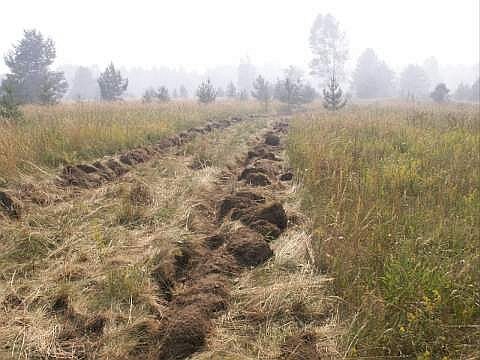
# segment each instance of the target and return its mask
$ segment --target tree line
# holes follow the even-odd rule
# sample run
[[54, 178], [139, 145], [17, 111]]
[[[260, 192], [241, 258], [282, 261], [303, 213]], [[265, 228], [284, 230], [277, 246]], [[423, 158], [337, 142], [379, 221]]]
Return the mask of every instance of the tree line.
[[[68, 85], [63, 72], [51, 70], [51, 67], [56, 57], [56, 49], [53, 40], [45, 37], [37, 30], [25, 30], [22, 38], [4, 58], [6, 64], [10, 71], [2, 81], [0, 88], [0, 117], [16, 117], [20, 112], [17, 105], [26, 104], [56, 104], [66, 95]], [[366, 49], [359, 57], [350, 82], [350, 93], [360, 99], [372, 99], [399, 95], [409, 100], [422, 99], [429, 97], [440, 103], [450, 98], [450, 90], [440, 80], [438, 64], [434, 58], [428, 59], [424, 67], [412, 64], [407, 66], [397, 79], [392, 69], [380, 59], [373, 49]], [[316, 89], [306, 82], [301, 71], [292, 66], [284, 70], [284, 77], [273, 84], [260, 75], [256, 77], [253, 65], [246, 58], [238, 68], [238, 79], [237, 86], [231, 81], [226, 88], [214, 88], [209, 79], [200, 84], [195, 94], [200, 102], [209, 103], [220, 97], [244, 100], [251, 96], [263, 103], [266, 109], [273, 99], [286, 103], [289, 108], [310, 102], [318, 97]], [[336, 111], [346, 105], [348, 97], [341, 87], [346, 84], [345, 64], [348, 58], [348, 48], [345, 34], [341, 29], [339, 22], [330, 14], [325, 15], [319, 14], [315, 20], [311, 29], [309, 41], [313, 57], [310, 63], [310, 72], [318, 81], [325, 108]], [[111, 62], [95, 80], [89, 68], [79, 67], [76, 72], [71, 93], [82, 95], [89, 99], [98, 98], [105, 101], [118, 101], [122, 98], [129, 85], [128, 81]], [[187, 89], [182, 85], [178, 89], [174, 89], [171, 94], [165, 86], [146, 89], [142, 97], [144, 102], [161, 101], [168, 101], [173, 98], [185, 98], [189, 96]], [[479, 101], [479, 80], [471, 84], [461, 83], [453, 94], [453, 98], [460, 101]], [[429, 92], [433, 81], [437, 82], [433, 92]]]

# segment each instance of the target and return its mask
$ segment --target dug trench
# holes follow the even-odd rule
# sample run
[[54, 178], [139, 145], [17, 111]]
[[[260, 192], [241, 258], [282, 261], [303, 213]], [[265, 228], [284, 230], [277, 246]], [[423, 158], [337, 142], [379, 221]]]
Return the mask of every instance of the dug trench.
[[[139, 357], [173, 360], [187, 358], [204, 347], [214, 318], [229, 308], [231, 285], [242, 272], [263, 264], [274, 255], [269, 244], [283, 233], [289, 224], [285, 209], [274, 193], [286, 187], [281, 183], [292, 180], [292, 173], [284, 168], [284, 164], [279, 155], [282, 149], [281, 138], [289, 126], [285, 120], [274, 124], [273, 128], [262, 136], [249, 152], [241, 167], [223, 173], [212, 193], [206, 194], [201, 206], [196, 208], [191, 217], [190, 226], [196, 233], [204, 235], [197, 241], [179, 243], [176, 249], [171, 249], [161, 257], [151, 275], [156, 282], [161, 296], [167, 305], [167, 310], [158, 315], [157, 320], [136, 324], [150, 339], [150, 345], [137, 348]], [[319, 356], [316, 352], [314, 335], [306, 333], [303, 337], [287, 339], [280, 357], [292, 359], [315, 359]], [[269, 191], [264, 190], [268, 185]]]
[[[138, 167], [129, 174], [97, 188], [82, 191], [75, 201], [43, 208], [41, 214], [27, 214], [18, 221], [7, 222], [6, 241], [0, 291], [0, 308], [6, 311], [0, 325], [0, 355], [18, 353], [45, 358], [74, 358], [177, 359], [208, 354], [212, 337], [216, 336], [218, 322], [236, 307], [237, 285], [257, 270], [266, 269], [278, 260], [278, 246], [295, 228], [295, 212], [283, 197], [295, 184], [283, 158], [284, 135], [288, 127], [284, 121], [271, 126], [273, 118], [237, 124], [224, 132], [214, 132], [196, 139], [175, 151]], [[282, 346], [275, 347], [274, 356], [259, 356], [263, 358], [300, 359], [299, 354], [315, 354], [316, 335], [295, 330], [281, 335]], [[19, 324], [17, 320], [20, 315], [24, 321]], [[35, 233], [37, 237], [23, 236]], [[297, 310], [304, 307], [293, 304]]]
[[228, 119], [209, 121], [204, 127], [195, 127], [163, 139], [153, 145], [136, 148], [114, 156], [108, 156], [93, 162], [65, 166], [52, 182], [46, 186], [50, 191], [43, 191], [43, 187], [33, 183], [21, 183], [13, 189], [0, 189], [0, 213], [4, 214], [11, 219], [19, 219], [26, 210], [29, 204], [44, 206], [75, 196], [80, 189], [90, 189], [99, 187], [107, 183], [118, 179], [133, 170], [136, 165], [143, 164], [192, 141], [200, 135], [208, 134], [217, 131], [221, 131], [233, 125], [248, 119], [252, 120], [261, 116], [253, 114], [247, 116], [233, 116]]

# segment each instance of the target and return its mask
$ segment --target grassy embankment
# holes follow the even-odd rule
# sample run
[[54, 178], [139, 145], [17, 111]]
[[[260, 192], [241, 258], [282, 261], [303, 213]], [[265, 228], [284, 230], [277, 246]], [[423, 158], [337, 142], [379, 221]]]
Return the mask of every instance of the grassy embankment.
[[345, 350], [349, 356], [391, 356], [406, 355], [422, 359], [470, 359], [480, 355], [480, 191], [479, 187], [480, 147], [479, 114], [478, 107], [449, 105], [442, 107], [425, 106], [419, 107], [363, 107], [335, 113], [319, 113], [297, 117], [290, 132], [289, 155], [292, 163], [304, 179], [304, 208], [313, 216], [317, 264], [320, 270], [332, 273], [335, 277], [333, 289], [344, 301], [343, 314], [349, 329], [343, 340]]
[[127, 149], [153, 143], [164, 137], [185, 129], [202, 124], [208, 120], [246, 113], [261, 112], [261, 106], [252, 102], [224, 102], [205, 106], [192, 101], [190, 102], [173, 102], [165, 104], [146, 104], [129, 102], [105, 104], [101, 103], [66, 104], [49, 107], [43, 106], [27, 106], [23, 108], [24, 120], [16, 124], [9, 123], [0, 119], [0, 183], [18, 178], [21, 173], [37, 173], [39, 168], [48, 170], [66, 163], [88, 160]]

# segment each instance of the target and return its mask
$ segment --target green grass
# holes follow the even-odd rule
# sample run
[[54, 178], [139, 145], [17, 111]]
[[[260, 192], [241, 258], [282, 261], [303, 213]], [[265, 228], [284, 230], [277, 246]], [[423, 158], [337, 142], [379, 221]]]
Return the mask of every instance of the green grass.
[[336, 113], [318, 113], [299, 117], [294, 121], [290, 134], [288, 154], [292, 163], [304, 181], [303, 205], [314, 218], [316, 256], [320, 270], [330, 272], [335, 276], [334, 291], [345, 300], [344, 317], [350, 328], [343, 340], [345, 350], [351, 356], [407, 356], [420, 359], [454, 359], [480, 356], [480, 189], [479, 184], [480, 154], [479, 107], [450, 105], [443, 107], [362, 107]]

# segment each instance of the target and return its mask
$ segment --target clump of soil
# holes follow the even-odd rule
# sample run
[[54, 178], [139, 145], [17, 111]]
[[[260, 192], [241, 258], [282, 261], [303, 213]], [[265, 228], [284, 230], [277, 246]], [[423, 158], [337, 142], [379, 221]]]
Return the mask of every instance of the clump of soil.
[[51, 307], [54, 312], [61, 313], [65, 312], [68, 309], [69, 305], [69, 300], [68, 295], [64, 294], [61, 294], [55, 298], [52, 303]]
[[196, 272], [203, 275], [216, 274], [222, 275], [228, 277], [235, 275], [239, 270], [238, 266], [233, 256], [224, 249], [220, 248], [205, 259], [200, 263], [196, 269]]
[[245, 180], [246, 183], [253, 186], [266, 186], [271, 184], [271, 182], [268, 177], [268, 176], [261, 172], [257, 169], [253, 168], [254, 169], [249, 169], [247, 170], [252, 170], [247, 172], [245, 168], [244, 172], [241, 175], [241, 180]]
[[116, 173], [101, 162], [99, 161], [96, 162], [92, 164], [94, 168], [98, 171], [99, 175], [107, 181], [109, 181], [113, 180], [117, 176]]
[[284, 120], [283, 121], [279, 121], [277, 122], [273, 125], [273, 129], [275, 132], [286, 133], [288, 132], [289, 123]]
[[316, 335], [310, 332], [306, 332], [302, 334], [289, 336], [281, 347], [281, 352], [280, 359], [285, 360], [316, 360], [320, 359], [320, 355], [317, 350], [316, 345]]
[[239, 176], [239, 180], [243, 180], [247, 178], [250, 174], [255, 173], [260, 173], [270, 177], [275, 177], [278, 173], [278, 167], [276, 163], [270, 160], [262, 159], [258, 159], [251, 165], [245, 168]]
[[257, 266], [263, 263], [271, 257], [273, 253], [268, 244], [261, 235], [247, 228], [240, 228], [237, 232], [233, 233], [227, 244], [227, 249], [235, 258], [241, 266]]
[[[249, 208], [253, 207], [257, 205], [265, 202], [265, 198], [262, 196], [252, 192], [237, 192], [236, 194], [229, 196], [225, 197], [221, 202], [218, 208], [218, 216], [220, 220], [221, 220], [232, 212]], [[235, 216], [231, 217], [235, 220]], [[237, 219], [240, 216], [236, 216]]]
[[118, 176], [120, 176], [127, 173], [129, 170], [122, 165], [121, 163], [114, 159], [109, 159], [105, 162], [105, 166], [109, 168], [111, 170]]
[[280, 203], [274, 202], [245, 209], [239, 209], [232, 212], [232, 219], [239, 220], [244, 224], [268, 238], [276, 238], [283, 232], [287, 225], [287, 217], [283, 207]]
[[289, 181], [293, 179], [293, 173], [291, 172], [288, 172], [284, 173], [279, 177], [280, 181]]
[[280, 139], [278, 136], [271, 132], [270, 132], [265, 135], [265, 142], [267, 145], [274, 146], [278, 146], [280, 143]]
[[185, 275], [191, 266], [190, 262], [194, 253], [190, 247], [186, 246], [182, 246], [167, 253], [159, 254], [156, 261], [158, 265], [153, 268], [151, 275], [156, 282], [163, 298], [168, 301], [172, 300], [172, 296], [174, 286], [178, 282], [184, 281]]
[[151, 156], [150, 155], [147, 151], [147, 150], [143, 148], [139, 148], [139, 149], [132, 150], [123, 154], [119, 157], [120, 162], [121, 162], [128, 165], [134, 165], [136, 164], [145, 162], [149, 160]]
[[273, 202], [259, 207], [254, 213], [253, 218], [256, 219], [265, 220], [277, 226], [280, 230], [284, 230], [287, 226], [287, 217], [284, 209], [282, 205], [277, 202]]
[[[61, 183], [64, 185], [68, 185], [77, 186], [85, 188], [90, 188], [99, 186], [102, 182], [102, 178], [94, 171], [91, 171], [91, 169], [96, 169], [92, 166], [82, 165], [71, 166], [65, 166], [60, 177], [61, 177]], [[82, 169], [84, 168], [92, 172], [86, 172]]]
[[202, 348], [205, 344], [207, 335], [210, 325], [208, 319], [196, 305], [190, 305], [183, 308], [174, 308], [167, 314], [162, 326], [165, 332], [158, 353], [158, 359], [172, 360], [183, 359], [189, 356]]
[[210, 236], [207, 238], [206, 238], [204, 242], [208, 249], [213, 250], [217, 249], [225, 243], [225, 236], [224, 236], [220, 234], [215, 234], [217, 235]]
[[76, 166], [76, 167], [81, 170], [88, 174], [94, 173], [98, 171], [98, 169], [91, 165], [87, 164], [80, 164]]
[[247, 157], [247, 161], [248, 161], [254, 158], [262, 159], [266, 159], [274, 161], [280, 161], [280, 159], [264, 145], [262, 144], [263, 145], [258, 145], [253, 148], [253, 150], [248, 151]]
[[176, 294], [173, 303], [174, 306], [185, 307], [191, 305], [195, 305], [206, 315], [210, 317], [214, 314], [227, 308], [229, 293], [227, 289], [227, 282], [224, 276], [216, 274], [211, 274], [198, 280], [192, 280], [191, 284], [187, 284], [180, 292]]
[[23, 206], [20, 201], [11, 195], [4, 191], [0, 191], [0, 208], [4, 210], [4, 211], [9, 217], [13, 219], [17, 219], [21, 217], [23, 208]]
[[102, 315], [95, 315], [86, 320], [84, 326], [84, 332], [88, 335], [98, 335], [102, 334], [107, 321], [106, 317]]

